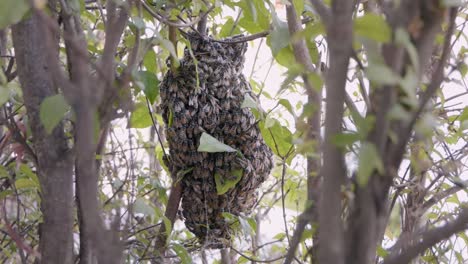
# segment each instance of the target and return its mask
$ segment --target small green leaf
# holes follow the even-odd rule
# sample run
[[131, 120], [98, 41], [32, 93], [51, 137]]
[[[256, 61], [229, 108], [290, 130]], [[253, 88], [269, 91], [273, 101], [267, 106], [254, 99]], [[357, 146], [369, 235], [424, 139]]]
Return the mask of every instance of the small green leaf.
[[36, 188], [40, 187], [35, 182], [30, 179], [24, 178], [20, 178], [15, 181], [15, 185], [16, 189], [23, 189]]
[[179, 257], [180, 261], [179, 263], [184, 264], [189, 264], [193, 263], [193, 261], [187, 250], [182, 245], [174, 243], [174, 244], [171, 245], [172, 248], [175, 252], [178, 257]]
[[357, 133], [342, 133], [336, 135], [331, 138], [332, 143], [338, 147], [346, 147], [351, 145], [357, 141], [358, 141], [361, 139], [361, 135]]
[[200, 142], [199, 146], [197, 150], [199, 152], [208, 152], [212, 153], [219, 152], [236, 152], [237, 150], [223, 143], [222, 143], [212, 136], [204, 132], [203, 132], [200, 138]]
[[408, 53], [411, 61], [415, 69], [419, 69], [419, 66], [418, 53], [415, 46], [413, 44], [407, 31], [401, 28], [398, 28], [395, 33], [395, 41], [404, 47]]
[[284, 99], [280, 99], [279, 102], [279, 104], [283, 105], [288, 111], [291, 115], [295, 116], [295, 114], [292, 106], [289, 100]]
[[138, 103], [135, 107], [135, 109], [132, 113], [130, 119], [130, 127], [135, 128], [145, 128], [151, 126], [152, 126], [153, 123], [146, 104], [142, 103]]
[[360, 186], [365, 186], [375, 169], [380, 173], [383, 173], [384, 167], [382, 161], [374, 144], [368, 142], [364, 142], [361, 147], [359, 154], [359, 165], [357, 175], [357, 181]]
[[[239, 29], [235, 24], [234, 20], [232, 17], [228, 17], [226, 21], [222, 27], [220, 31], [219, 35], [221, 38], [225, 38], [230, 36], [232, 30], [232, 35], [240, 34], [241, 33]], [[232, 28], [235, 27], [234, 29]]]
[[0, 85], [0, 106], [3, 106], [10, 98], [10, 92], [8, 88], [6, 86]]
[[0, 0], [0, 30], [10, 25], [18, 23], [29, 10], [30, 9], [30, 5], [28, 0]]
[[5, 198], [13, 194], [14, 194], [13, 190], [4, 190], [6, 191], [1, 191], [0, 194], [0, 201], [1, 201]]
[[141, 198], [137, 198], [133, 205], [134, 212], [138, 214], [142, 214], [146, 216], [146, 215], [150, 216], [155, 214], [155, 212], [153, 208], [149, 205], [145, 199]]
[[461, 122], [468, 120], [468, 106], [466, 107], [464, 107], [464, 108], [458, 119], [459, 119], [460, 123]]
[[401, 79], [399, 75], [398, 75], [394, 72], [387, 66], [383, 64], [372, 64], [367, 67], [365, 71], [367, 78], [371, 81], [377, 84], [382, 85], [394, 85], [400, 83]]
[[454, 203], [455, 204], [460, 205], [460, 201], [457, 194], [455, 192], [455, 194], [451, 196], [448, 198], [447, 198], [446, 202]]
[[280, 50], [288, 46], [290, 41], [290, 37], [289, 32], [287, 25], [284, 25], [284, 22], [278, 25], [271, 33], [271, 38], [270, 40], [272, 52], [275, 57], [278, 54]]
[[242, 169], [238, 169], [236, 170], [231, 171], [231, 174], [236, 177], [232, 179], [225, 179], [221, 174], [217, 173], [216, 172], [214, 176], [215, 178], [215, 182], [218, 196], [224, 194], [236, 185], [241, 179], [243, 175], [243, 171]]
[[153, 73], [149, 71], [140, 71], [135, 74], [137, 80], [136, 84], [143, 90], [149, 101], [153, 104], [155, 100], [159, 94], [159, 81], [154, 73]]
[[378, 245], [377, 250], [377, 255], [380, 257], [384, 258], [388, 255], [388, 251], [383, 248], [382, 246]]
[[40, 110], [40, 119], [46, 131], [49, 135], [53, 130], [60, 122], [64, 117], [67, 112], [69, 111], [70, 107], [66, 101], [62, 94], [58, 94], [48, 97], [41, 103]]
[[166, 238], [165, 245], [167, 245], [169, 243], [170, 239], [170, 235], [172, 232], [172, 224], [170, 220], [165, 216], [162, 216], [162, 217], [166, 232]]
[[143, 64], [147, 71], [154, 73], [156, 73], [157, 69], [156, 60], [156, 54], [153, 49], [150, 49], [145, 55], [143, 60]]
[[[266, 122], [260, 122], [260, 126], [261, 133], [264, 139], [266, 144], [271, 148], [274, 153], [280, 157], [285, 157], [288, 152], [293, 151], [293, 143], [292, 133], [287, 127], [280, 124], [277, 120], [267, 117]], [[268, 121], [268, 126], [266, 125]]]
[[179, 65], [179, 60], [174, 46], [172, 42], [167, 39], [159, 39], [159, 42], [163, 48], [164, 48], [168, 51], [169, 51], [171, 55], [174, 59], [176, 63], [176, 65], [174, 66], [178, 67]]
[[142, 18], [135, 16], [137, 17], [132, 17], [131, 20], [131, 24], [135, 26], [137, 28], [141, 30], [145, 29], [146, 26], [144, 20]]
[[354, 22], [354, 30], [355, 34], [361, 36], [374, 40], [378, 42], [382, 42], [384, 43], [390, 41], [391, 37], [391, 29], [388, 25], [383, 17], [376, 14], [369, 13], [360, 17], [356, 18]]
[[241, 105], [241, 108], [250, 108], [259, 110], [258, 109], [258, 105], [255, 99], [253, 99], [247, 92], [244, 96], [244, 99]]
[[34, 182], [38, 186], [40, 185], [39, 180], [36, 173], [32, 171], [31, 167], [25, 164], [21, 164], [19, 168], [20, 177], [23, 177], [28, 179]]

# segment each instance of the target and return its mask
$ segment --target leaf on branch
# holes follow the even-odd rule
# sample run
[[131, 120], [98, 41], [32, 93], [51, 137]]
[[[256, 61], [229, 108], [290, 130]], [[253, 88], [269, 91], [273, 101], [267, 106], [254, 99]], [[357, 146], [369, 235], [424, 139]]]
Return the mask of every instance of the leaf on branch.
[[382, 161], [374, 144], [368, 142], [364, 142], [360, 148], [359, 157], [359, 165], [357, 175], [357, 181], [360, 186], [365, 186], [373, 172], [376, 170], [380, 173], [384, 173], [384, 167]]
[[159, 95], [159, 80], [158, 80], [156, 75], [153, 73], [149, 71], [140, 71], [135, 74], [134, 78], [136, 79], [136, 83], [139, 88], [144, 91], [145, 94], [149, 101], [153, 104], [155, 100]]
[[354, 31], [356, 35], [364, 37], [379, 42], [385, 43], [391, 41], [391, 30], [383, 17], [376, 14], [367, 14], [357, 18], [354, 22]]
[[52, 96], [48, 97], [41, 103], [40, 110], [40, 119], [47, 133], [50, 134], [53, 130], [60, 122], [64, 117], [66, 113], [70, 110], [70, 105], [66, 101], [62, 94], [57, 94]]
[[235, 152], [239, 151], [219, 141], [215, 138], [207, 133], [203, 132], [200, 138], [200, 142], [199, 146], [197, 150], [199, 152], [207, 152], [211, 153], [222, 152]]
[[136, 103], [135, 109], [132, 113], [130, 119], [130, 127], [133, 128], [145, 128], [151, 126], [152, 126], [153, 123], [146, 104], [142, 103], [138, 103], [137, 105]]
[[387, 65], [378, 63], [380, 64], [371, 64], [366, 68], [365, 72], [368, 79], [373, 82], [379, 85], [393, 85], [397, 84], [401, 82], [401, 77], [398, 75], [390, 68]]
[[25, 0], [2, 0], [0, 3], [0, 29], [6, 28], [7, 26], [18, 23], [26, 14], [29, 11], [30, 7], [29, 1]]
[[171, 245], [171, 247], [175, 252], [178, 257], [179, 257], [180, 261], [181, 264], [189, 264], [193, 263], [193, 261], [187, 250], [186, 251], [185, 247], [179, 244], [174, 243], [174, 244]]
[[246, 93], [244, 96], [244, 99], [241, 105], [241, 108], [250, 108], [259, 110], [258, 109], [258, 105], [255, 99], [250, 96], [250, 95]]
[[218, 196], [224, 194], [236, 185], [242, 178], [243, 174], [243, 170], [242, 169], [238, 169], [236, 170], [231, 171], [231, 175], [235, 177], [232, 179], [224, 178], [221, 174], [217, 173], [216, 172], [214, 176], [215, 178], [215, 182]]
[[133, 205], [134, 212], [137, 214], [149, 215], [150, 216], [155, 214], [155, 212], [153, 208], [147, 203], [145, 199], [141, 198], [137, 198], [134, 204]]

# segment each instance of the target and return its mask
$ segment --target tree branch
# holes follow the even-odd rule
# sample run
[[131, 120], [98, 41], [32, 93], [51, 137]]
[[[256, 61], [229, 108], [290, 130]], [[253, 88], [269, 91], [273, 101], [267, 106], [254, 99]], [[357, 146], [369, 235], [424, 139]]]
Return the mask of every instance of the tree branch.
[[322, 20], [324, 25], [328, 26], [330, 23], [330, 19], [332, 15], [330, 9], [320, 0], [310, 0], [311, 3], [317, 13], [318, 13]]
[[468, 208], [464, 208], [459, 214], [457, 218], [454, 220], [441, 227], [430, 230], [425, 232], [418, 236], [413, 238], [409, 243], [411, 246], [401, 249], [401, 252], [394, 252], [387, 257], [382, 264], [392, 264], [409, 263], [412, 259], [421, 254], [426, 250], [431, 247], [443, 240], [447, 239], [453, 235], [464, 230], [468, 229]]
[[[314, 106], [315, 110], [307, 119], [309, 127], [306, 136], [306, 140], [316, 142], [315, 157], [307, 157], [307, 174], [308, 200], [311, 205], [300, 217], [294, 233], [289, 245], [290, 246], [284, 263], [290, 263], [295, 257], [296, 249], [300, 242], [300, 238], [308, 222], [312, 224], [316, 223], [318, 219], [317, 207], [320, 195], [319, 188], [321, 178], [318, 174], [320, 170], [321, 162], [321, 149], [320, 151], [321, 139], [320, 133], [321, 125], [321, 109], [322, 95], [321, 91], [322, 87], [313, 87], [307, 75], [316, 71], [316, 67], [313, 65], [311, 57], [304, 38], [300, 38], [292, 43], [294, 53], [296, 61], [304, 67], [305, 71], [302, 75], [303, 82], [308, 96], [308, 104]], [[289, 31], [291, 36], [302, 30], [301, 22], [295, 10], [293, 2], [291, 1], [286, 7], [286, 11]], [[313, 249], [314, 253], [317, 251], [318, 237], [317, 231], [313, 237], [314, 241]], [[317, 254], [313, 254], [313, 258], [317, 259]]]
[[345, 258], [343, 224], [341, 218], [342, 209], [341, 200], [341, 188], [344, 183], [346, 176], [346, 171], [343, 154], [339, 148], [333, 144], [332, 138], [342, 132], [342, 121], [344, 112], [345, 90], [347, 72], [350, 59], [352, 52], [352, 16], [354, 8], [354, 2], [347, 0], [337, 0], [332, 2], [332, 14], [333, 18], [327, 27], [327, 39], [330, 55], [330, 66], [326, 76], [326, 103], [325, 132], [322, 176], [324, 180], [320, 199], [319, 232], [320, 249], [319, 250], [319, 263], [327, 264], [329, 263], [340, 264], [344, 263]]

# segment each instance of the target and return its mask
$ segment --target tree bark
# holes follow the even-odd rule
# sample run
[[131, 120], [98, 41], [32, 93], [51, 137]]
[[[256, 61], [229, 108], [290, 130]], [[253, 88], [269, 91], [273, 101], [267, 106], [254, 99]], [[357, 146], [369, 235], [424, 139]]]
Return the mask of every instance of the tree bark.
[[[41, 256], [40, 263], [55, 264], [65, 264], [72, 263], [73, 231], [73, 159], [61, 124], [56, 127], [51, 134], [47, 134], [39, 118], [40, 106], [46, 97], [56, 94], [57, 90], [50, 76], [47, 58], [44, 52], [46, 40], [39, 23], [39, 19], [35, 13], [29, 18], [12, 27], [12, 33], [18, 72], [32, 133], [32, 140], [37, 159], [37, 172], [41, 187], [41, 208], [43, 215], [43, 222], [40, 237], [40, 252]], [[58, 57], [58, 42], [56, 51]]]
[[320, 211], [319, 220], [319, 239], [320, 243], [319, 254], [319, 263], [324, 264], [341, 264], [345, 262], [343, 224], [341, 217], [342, 212], [341, 197], [341, 188], [344, 183], [346, 176], [343, 152], [331, 142], [331, 139], [342, 132], [342, 123], [344, 111], [344, 104], [346, 91], [345, 89], [349, 60], [352, 53], [352, 15], [354, 7], [354, 1], [344, 0], [334, 0], [331, 9], [333, 19], [328, 22], [327, 29], [327, 41], [330, 54], [329, 65], [329, 69], [326, 75], [326, 101], [325, 134], [323, 150], [323, 158], [324, 162], [322, 168], [323, 186], [320, 199], [319, 207]]

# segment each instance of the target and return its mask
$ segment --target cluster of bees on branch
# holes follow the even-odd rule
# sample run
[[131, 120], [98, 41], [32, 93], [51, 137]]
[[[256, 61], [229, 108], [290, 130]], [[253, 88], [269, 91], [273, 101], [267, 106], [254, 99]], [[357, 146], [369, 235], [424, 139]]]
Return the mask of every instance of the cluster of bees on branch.
[[[220, 248], [228, 245], [231, 237], [231, 229], [227, 220], [223, 216], [223, 212], [237, 215], [250, 213], [257, 199], [256, 189], [264, 182], [273, 167], [272, 152], [263, 140], [255, 118], [250, 109], [241, 107], [246, 95], [254, 97], [250, 86], [242, 73], [247, 43], [239, 43], [217, 42], [210, 38], [189, 33], [187, 37], [191, 45], [191, 51], [187, 48], [176, 72], [169, 71], [165, 76], [160, 88], [162, 102], [161, 106], [169, 145], [170, 168], [173, 178], [182, 181], [182, 212], [187, 228], [196, 235], [206, 248]], [[197, 151], [202, 132], [208, 133], [219, 141], [236, 149], [241, 153], [233, 152], [210, 153]], [[242, 170], [242, 177], [238, 183], [224, 194], [218, 195], [215, 180], [215, 174], [226, 180], [232, 180], [236, 171]]]

